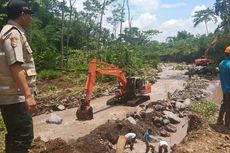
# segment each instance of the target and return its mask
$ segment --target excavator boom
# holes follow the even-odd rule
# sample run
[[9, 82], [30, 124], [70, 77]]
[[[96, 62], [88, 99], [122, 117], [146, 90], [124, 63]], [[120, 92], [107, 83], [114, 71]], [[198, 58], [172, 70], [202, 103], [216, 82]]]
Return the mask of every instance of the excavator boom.
[[220, 35], [219, 34], [215, 36], [215, 37], [209, 46], [205, 51], [204, 53], [204, 57], [196, 59], [195, 60], [195, 64], [198, 66], [208, 65], [209, 62], [208, 53], [211, 48], [215, 48], [215, 47], [218, 42], [220, 38]]
[[[85, 87], [86, 95], [86, 101], [88, 106], [90, 101], [90, 100], [92, 96], [93, 88], [96, 80], [96, 76], [97, 74], [101, 74], [115, 76], [118, 78], [119, 82], [119, 87], [121, 91], [121, 93], [119, 94], [123, 95], [127, 82], [126, 78], [122, 70], [115, 66], [114, 65], [103, 62], [96, 62], [96, 60], [92, 60], [90, 63], [87, 80], [86, 83]], [[106, 67], [102, 69], [97, 67], [97, 63]]]

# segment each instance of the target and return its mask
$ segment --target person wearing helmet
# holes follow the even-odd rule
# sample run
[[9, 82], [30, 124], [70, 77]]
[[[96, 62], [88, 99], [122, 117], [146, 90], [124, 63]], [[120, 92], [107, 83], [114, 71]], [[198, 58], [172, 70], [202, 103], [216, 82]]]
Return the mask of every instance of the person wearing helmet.
[[32, 20], [31, 14], [33, 13], [29, 7], [27, 3], [22, 0], [10, 0], [7, 6], [7, 10], [8, 22], [2, 29], [0, 35], [0, 73], [1, 77], [0, 82], [0, 106], [1, 112], [7, 132], [5, 136], [5, 153], [28, 153], [32, 142], [34, 137], [33, 128], [32, 115], [36, 113], [37, 109], [37, 105], [34, 97], [36, 88], [36, 74], [34, 60], [32, 55], [32, 51], [30, 47], [25, 34], [25, 30], [30, 24]]
[[220, 108], [219, 115], [217, 120], [217, 124], [222, 125], [224, 124], [226, 127], [230, 128], [230, 46], [228, 46], [225, 50], [224, 52], [225, 56], [223, 60], [220, 62], [219, 67], [220, 80], [221, 86], [223, 93], [223, 101]]

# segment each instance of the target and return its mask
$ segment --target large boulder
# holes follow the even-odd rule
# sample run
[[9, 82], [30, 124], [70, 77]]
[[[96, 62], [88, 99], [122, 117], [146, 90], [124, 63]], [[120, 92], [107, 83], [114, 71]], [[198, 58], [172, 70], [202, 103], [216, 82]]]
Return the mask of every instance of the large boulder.
[[181, 122], [181, 119], [175, 114], [169, 111], [163, 111], [164, 115], [165, 114], [172, 124], [177, 124]]
[[132, 124], [137, 124], [135, 119], [133, 117], [129, 117], [125, 120], [127, 120]]
[[175, 133], [177, 130], [176, 126], [173, 125], [173, 124], [169, 124], [165, 126], [165, 129], [166, 131]]
[[185, 104], [180, 102], [176, 102], [175, 104], [176, 110], [177, 108], [180, 112], [181, 111], [185, 110], [186, 106]]
[[184, 100], [183, 104], [187, 107], [191, 104], [191, 99], [188, 98]]

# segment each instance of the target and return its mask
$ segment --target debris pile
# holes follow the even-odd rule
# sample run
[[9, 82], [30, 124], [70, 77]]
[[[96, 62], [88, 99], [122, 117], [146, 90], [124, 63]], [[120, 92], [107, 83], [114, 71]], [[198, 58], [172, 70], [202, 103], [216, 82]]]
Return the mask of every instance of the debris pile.
[[65, 153], [63, 152], [70, 153], [82, 153], [77, 151], [75, 151], [71, 145], [67, 144], [67, 142], [66, 142], [60, 138], [57, 138], [53, 140], [47, 141], [49, 142], [45, 142], [39, 137], [35, 139], [32, 145], [32, 147], [30, 151], [30, 153]]
[[[72, 108], [77, 107], [79, 106], [82, 95], [82, 91], [75, 91], [75, 90], [71, 88], [67, 88], [59, 91], [54, 92], [53, 94], [42, 98], [41, 97], [37, 97], [38, 105], [38, 111], [37, 115], [51, 113], [55, 111], [63, 111], [63, 110]], [[114, 94], [115, 86], [116, 85], [112, 85], [112, 87], [108, 88], [104, 86], [103, 86], [96, 88], [93, 94], [92, 99], [102, 96], [107, 96], [113, 94]]]
[[98, 152], [105, 153], [115, 153], [115, 145], [119, 136], [120, 135], [125, 134], [130, 130], [134, 131], [137, 135], [138, 139], [141, 139], [143, 136], [145, 128], [138, 124], [134, 126], [129, 121], [125, 120], [120, 121], [116, 120], [109, 120], [108, 122], [103, 125], [100, 126], [94, 130], [89, 134], [76, 140], [71, 140], [67, 143], [63, 140], [59, 138], [52, 140], [50, 140], [47, 142], [42, 141], [40, 138], [35, 139], [34, 143], [31, 150], [32, 153], [61, 153], [65, 152], [72, 153], [94, 153]]
[[173, 94], [168, 93], [168, 99], [170, 99], [173, 104], [176, 101], [188, 103], [189, 101], [196, 102], [205, 102], [208, 95], [206, 91], [207, 87], [209, 86], [208, 82], [209, 81], [205, 79], [201, 79], [200, 77], [194, 77], [187, 81], [187, 82], [183, 91], [177, 90], [175, 90]]
[[211, 80], [217, 76], [218, 72], [218, 68], [216, 68], [216, 67], [212, 65], [204, 66], [200, 66], [190, 65], [192, 66], [188, 66], [188, 70], [185, 74], [189, 76], [190, 77], [194, 76], [195, 75], [199, 75], [197, 76], [201, 77]]

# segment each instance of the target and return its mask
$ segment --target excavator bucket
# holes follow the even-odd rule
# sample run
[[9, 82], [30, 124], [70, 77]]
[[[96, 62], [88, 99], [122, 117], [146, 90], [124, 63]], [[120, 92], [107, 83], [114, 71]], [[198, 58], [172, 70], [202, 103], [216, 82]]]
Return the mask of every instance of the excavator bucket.
[[80, 106], [76, 113], [76, 118], [77, 116], [78, 120], [89, 120], [93, 119], [93, 108], [90, 106], [84, 109], [80, 109], [82, 108]]

